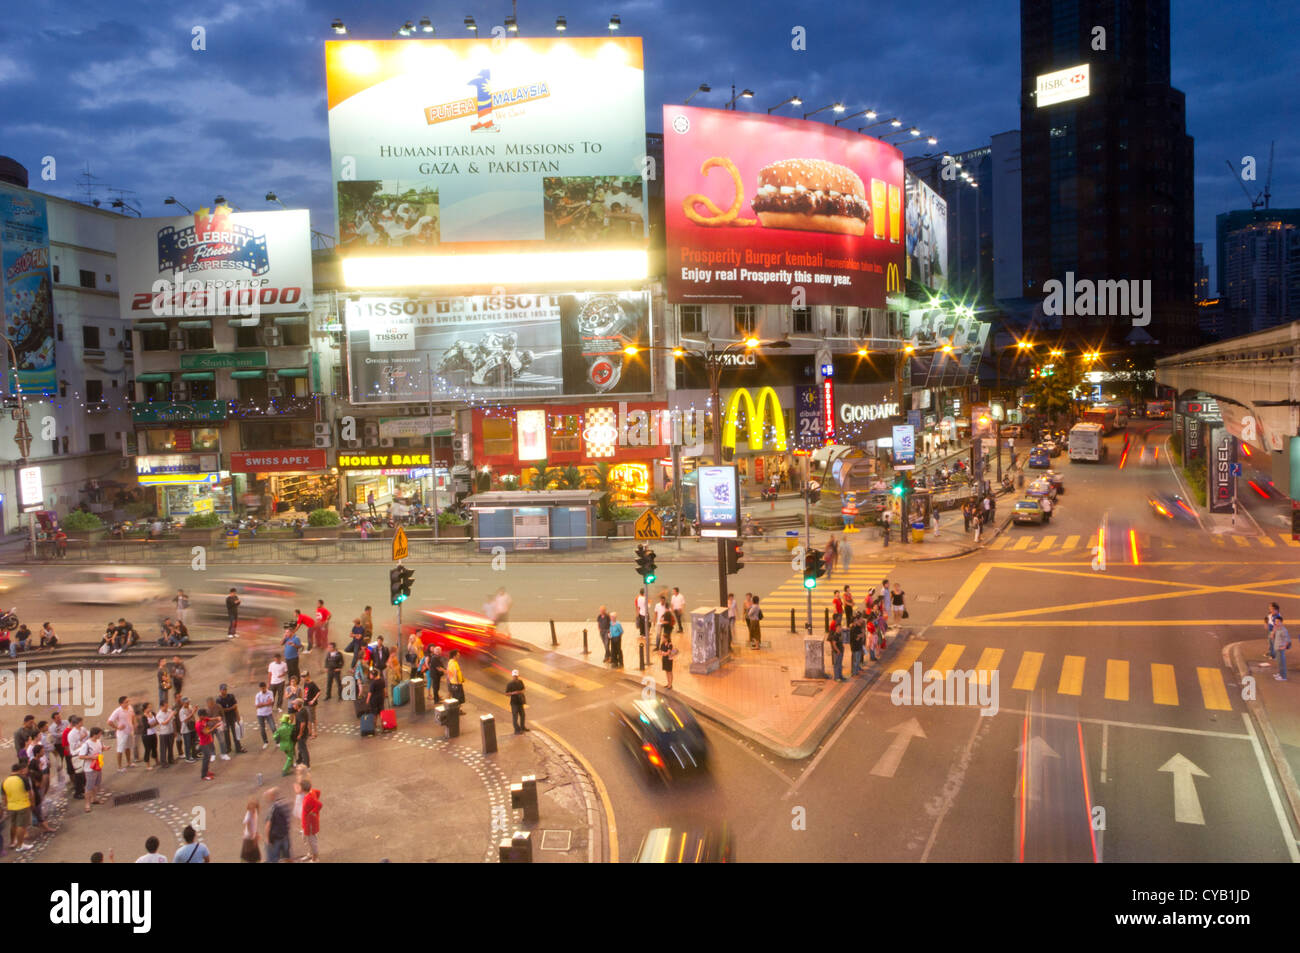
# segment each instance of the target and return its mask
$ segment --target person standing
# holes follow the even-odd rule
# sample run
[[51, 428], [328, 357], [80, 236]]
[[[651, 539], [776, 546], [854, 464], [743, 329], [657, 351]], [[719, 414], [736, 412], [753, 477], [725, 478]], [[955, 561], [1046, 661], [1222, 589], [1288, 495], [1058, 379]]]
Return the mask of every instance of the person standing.
[[882, 601], [882, 611], [884, 615], [884, 623], [887, 627], [889, 619], [892, 613], [892, 599], [893, 597], [889, 581], [887, 578], [882, 580], [879, 597]]
[[372, 606], [366, 605], [360, 618], [361, 624], [364, 630], [365, 639], [368, 643], [373, 635]]
[[333, 686], [338, 685], [339, 699], [342, 699], [341, 671], [344, 663], [344, 656], [337, 648], [336, 644], [331, 642], [328, 646], [328, 650], [324, 661], [327, 677], [326, 700], [332, 699]]
[[843, 590], [842, 599], [845, 619], [850, 620], [854, 617], [855, 611], [855, 598], [852, 593], [850, 585], [846, 584]]
[[641, 587], [635, 601], [636, 623], [639, 637], [644, 644], [647, 637], [648, 631], [648, 605], [645, 587]]
[[661, 594], [654, 607], [654, 626], [655, 638], [654, 651], [659, 652], [663, 636], [671, 634], [673, 627], [671, 612], [667, 600], [666, 594]]
[[852, 559], [852, 549], [847, 537], [836, 542], [836, 546], [837, 558], [840, 564], [842, 573], [846, 574], [850, 571]]
[[670, 691], [673, 687], [673, 662], [678, 652], [671, 639], [671, 630], [663, 636], [659, 649], [661, 657], [663, 670], [666, 677], [666, 689]]
[[312, 680], [309, 673], [303, 673], [302, 696], [305, 710], [307, 714], [309, 735], [313, 740], [316, 736], [317, 708], [320, 692], [319, 685]]
[[596, 617], [596, 621], [598, 629], [598, 633], [604, 647], [604, 655], [603, 662], [607, 663], [611, 660], [610, 645], [610, 618], [607, 607], [601, 604]]
[[685, 597], [680, 591], [678, 587], [673, 587], [673, 594], [671, 599], [670, 606], [675, 621], [677, 634], [684, 632], [685, 606]]
[[156, 733], [160, 767], [168, 769], [174, 762], [174, 746], [175, 714], [165, 698], [160, 705], [156, 714]]
[[68, 772], [73, 784], [73, 799], [84, 799], [85, 793], [85, 775], [81, 770], [80, 759], [76, 757], [76, 752], [89, 737], [89, 733], [83, 726], [83, 718], [78, 715], [74, 715], [69, 718], [69, 724], [63, 733], [62, 740], [63, 749], [66, 753], [66, 760]]
[[[216, 702], [223, 720], [223, 729], [224, 747], [228, 752], [232, 747], [232, 741], [235, 753], [243, 754], [247, 752], [242, 746], [242, 721], [240, 717], [237, 700], [233, 694], [229, 692], [226, 684], [222, 684]], [[229, 755], [223, 755], [223, 760], [229, 760]]]
[[[1278, 603], [1274, 602], [1269, 604], [1268, 610], [1266, 614], [1266, 633], [1268, 640], [1268, 650], [1266, 658], [1271, 659], [1276, 659], [1276, 654], [1274, 640], [1274, 631], [1276, 623], [1282, 619]], [[1270, 663], [1266, 661], [1261, 664], [1266, 668]]]
[[126, 769], [132, 767], [133, 740], [135, 731], [135, 717], [128, 696], [119, 696], [119, 705], [107, 719], [108, 725], [114, 729], [115, 733], [118, 773], [124, 773]]
[[761, 648], [761, 622], [763, 614], [759, 604], [761, 599], [754, 595], [747, 617], [750, 646], [755, 649]]
[[518, 670], [512, 670], [511, 677], [505, 688], [505, 693], [509, 696], [513, 730], [516, 735], [529, 730], [525, 724], [525, 687]]
[[197, 712], [195, 722], [195, 728], [201, 765], [201, 780], [208, 781], [215, 781], [215, 776], [211, 773], [210, 768], [215, 759], [214, 732], [218, 730], [221, 721], [212, 715], [209, 709], [204, 708]]
[[268, 665], [269, 687], [275, 698], [275, 706], [278, 710], [283, 707], [284, 691], [288, 676], [288, 664], [278, 653]]
[[259, 731], [263, 740], [262, 750], [266, 750], [269, 745], [268, 727], [274, 733], [273, 715], [275, 696], [268, 688], [266, 682], [260, 682], [254, 701]]
[[102, 782], [102, 758], [103, 748], [102, 739], [103, 735], [101, 727], [92, 727], [85, 739], [74, 753], [74, 765], [84, 776], [83, 788], [86, 813], [90, 813], [92, 804], [101, 803], [100, 791]]
[[[145, 701], [139, 716], [139, 721], [143, 728], [143, 762], [148, 770], [154, 770], [160, 762], [158, 749], [157, 726], [157, 717], [152, 708], [152, 703]], [[150, 764], [151, 759], [154, 763]]]
[[831, 613], [831, 617], [833, 621], [843, 621], [843, 603], [840, 590], [833, 590]]
[[430, 666], [429, 671], [431, 682], [432, 700], [435, 705], [441, 703], [439, 695], [441, 684], [446, 672], [446, 658], [443, 656], [441, 646], [433, 645], [430, 657]]
[[366, 630], [360, 617], [356, 617], [350, 633], [351, 640], [347, 647], [347, 651], [351, 653], [350, 669], [355, 669], [368, 641]]
[[228, 638], [233, 638], [237, 635], [238, 613], [241, 602], [235, 587], [231, 587], [225, 600], [225, 604], [228, 618]]
[[865, 629], [866, 625], [864, 617], [859, 615], [849, 628], [849, 647], [851, 654], [851, 663], [850, 676], [855, 677], [861, 675], [866, 634]]
[[838, 554], [838, 545], [834, 535], [832, 534], [825, 545], [823, 552], [826, 571], [826, 579], [832, 579]]
[[180, 700], [183, 686], [187, 673], [184, 663], [179, 655], [174, 655], [168, 668], [171, 687], [174, 693], [173, 697], [178, 703]]
[[259, 813], [259, 798], [254, 794], [246, 803], [246, 812], [243, 818], [243, 834], [240, 855], [241, 862], [250, 863], [261, 863], [261, 858], [259, 843], [260, 837], [258, 821]]
[[937, 507], [932, 509], [931, 513], [933, 530], [936, 539], [940, 534], [940, 517]]
[[609, 632], [610, 644], [610, 661], [613, 668], [622, 669], [624, 665], [622, 642], [624, 630], [618, 619], [617, 611], [610, 612], [610, 628]]
[[292, 860], [290, 838], [290, 809], [281, 797], [277, 789], [270, 788], [263, 794], [263, 808], [262, 815], [265, 819], [264, 836], [266, 844], [266, 853], [265, 862], [272, 863]]
[[203, 844], [197, 841], [197, 832], [192, 825], [187, 825], [182, 832], [184, 844], [173, 854], [172, 863], [211, 863], [211, 855], [209, 849]]
[[32, 823], [32, 802], [27, 783], [28, 765], [20, 762], [12, 765], [10, 774], [3, 782], [3, 788], [10, 825], [9, 849], [21, 852], [32, 849], [32, 845], [23, 843], [27, 832]]
[[1273, 635], [1274, 646], [1278, 661], [1279, 672], [1273, 676], [1275, 680], [1284, 681], [1288, 680], [1286, 652], [1291, 646], [1291, 642], [1288, 629], [1283, 623], [1282, 618], [1278, 616], [1274, 626]]
[[323, 600], [318, 599], [316, 611], [316, 622], [312, 647], [327, 648], [329, 624], [332, 614], [324, 605]]
[[464, 684], [465, 678], [458, 658], [459, 650], [452, 649], [449, 654], [446, 670], [449, 694], [459, 702], [462, 710], [466, 704]]
[[[316, 624], [316, 618], [301, 612], [300, 610], [295, 610], [295, 619], [286, 628], [285, 640], [286, 644], [286, 650], [285, 654], [286, 662], [290, 661], [290, 651], [287, 643], [292, 642], [295, 647], [293, 654], [297, 657], [304, 652], [311, 653], [311, 633]], [[305, 648], [297, 633], [299, 628], [305, 628], [308, 641]], [[290, 675], [300, 674], [292, 664]]]
[[320, 829], [320, 814], [323, 806], [319, 789], [312, 788], [310, 778], [303, 774], [296, 782], [296, 788], [302, 799], [301, 825], [304, 838], [307, 844], [307, 854], [302, 858], [302, 862], [318, 862], [318, 837]]
[[177, 590], [175, 601], [177, 619], [183, 624], [188, 623], [188, 613], [190, 606], [190, 600], [183, 588]]
[[367, 491], [366, 501], [368, 509], [369, 515], [372, 518], [377, 518], [377, 512], [374, 491], [372, 489]]
[[295, 701], [293, 710], [294, 722], [294, 738], [296, 750], [296, 763], [310, 768], [310, 759], [308, 747], [308, 742], [310, 734], [310, 717], [305, 700], [300, 698]]
[[197, 710], [188, 698], [182, 698], [178, 714], [185, 759], [189, 764], [198, 762], [197, 751], [197, 730], [196, 726]]
[[905, 593], [897, 582], [893, 583], [890, 591], [893, 617], [895, 621], [900, 621], [906, 616], [905, 597]]
[[167, 703], [171, 689], [171, 679], [166, 660], [160, 657], [156, 672], [158, 703], [160, 707]]
[[843, 661], [843, 646], [838, 622], [833, 621], [826, 639], [830, 646], [834, 681], [839, 682], [845, 681], [842, 673]]

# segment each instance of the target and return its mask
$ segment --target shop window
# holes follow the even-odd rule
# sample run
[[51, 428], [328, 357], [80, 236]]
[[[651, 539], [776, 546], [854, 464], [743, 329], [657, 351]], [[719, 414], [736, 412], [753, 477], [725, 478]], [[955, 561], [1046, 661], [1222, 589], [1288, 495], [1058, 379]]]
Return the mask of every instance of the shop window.
[[80, 286], [84, 288], [92, 289], [96, 288], [96, 275], [93, 271], [82, 269], [80, 272]]
[[212, 327], [210, 322], [205, 322], [207, 327], [184, 328], [186, 350], [206, 350], [214, 348]]
[[743, 337], [749, 337], [755, 333], [757, 305], [734, 305], [732, 309], [736, 333]]
[[141, 330], [141, 347], [143, 351], [163, 351], [168, 350], [168, 331], [164, 328]]
[[796, 334], [812, 334], [812, 314], [810, 308], [792, 308], [792, 332]]
[[99, 403], [103, 401], [103, 383], [101, 380], [87, 379], [85, 383], [86, 385], [86, 401], [88, 404], [95, 403]]
[[514, 434], [513, 421], [508, 418], [484, 418], [482, 426], [484, 454], [488, 456], [514, 456]]
[[834, 335], [840, 337], [847, 336], [848, 330], [848, 316], [846, 307], [835, 307], [833, 310], [833, 331]]
[[262, 406], [268, 401], [267, 383], [264, 377], [255, 379], [240, 379], [236, 381], [238, 399], [242, 402], [251, 402]]
[[100, 349], [100, 330], [97, 326], [89, 325], [84, 325], [82, 329], [83, 337], [83, 347], [91, 349]]
[[151, 401], [162, 402], [170, 400], [170, 384], [167, 382], [157, 382], [151, 381], [143, 383], [143, 388], [141, 394], [141, 399], [147, 402]]
[[197, 451], [215, 451], [219, 449], [220, 443], [220, 430], [216, 428], [202, 428], [192, 431], [192, 450]]
[[551, 438], [550, 444], [552, 453], [580, 452], [580, 429], [577, 415], [552, 415], [550, 419]]
[[703, 305], [677, 305], [679, 324], [679, 330], [681, 334], [698, 334], [703, 332]]
[[277, 420], [240, 423], [240, 438], [244, 447], [294, 448], [312, 447], [314, 442], [314, 427], [312, 421], [296, 421]]
[[216, 397], [216, 388], [215, 381], [188, 381], [189, 400], [214, 400]]
[[88, 446], [89, 452], [103, 452], [107, 450], [106, 441], [106, 435], [103, 433], [90, 433], [88, 436]]
[[236, 348], [256, 348], [260, 346], [258, 335], [259, 328], [256, 326], [247, 327], [241, 326], [236, 328]]
[[307, 322], [280, 325], [282, 346], [290, 347], [304, 347], [309, 345], [309, 334]]

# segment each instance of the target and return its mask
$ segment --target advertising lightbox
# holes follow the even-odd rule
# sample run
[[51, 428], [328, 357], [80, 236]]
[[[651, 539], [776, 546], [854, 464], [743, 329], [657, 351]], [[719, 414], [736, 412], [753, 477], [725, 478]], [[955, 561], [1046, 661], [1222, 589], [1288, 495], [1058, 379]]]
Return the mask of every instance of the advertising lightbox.
[[366, 404], [471, 398], [480, 399], [638, 394], [651, 392], [649, 363], [644, 356], [628, 357], [623, 351], [626, 340], [650, 341], [649, 292], [408, 298], [365, 296], [344, 303], [352, 404]]
[[734, 537], [738, 536], [740, 515], [739, 506], [739, 487], [736, 466], [704, 466], [697, 470], [698, 482], [700, 537]]
[[672, 105], [664, 106], [665, 202], [668, 296], [675, 301], [790, 305], [796, 288], [802, 288], [806, 305], [885, 307], [886, 289], [898, 291], [903, 259], [903, 163], [901, 151], [877, 139], [821, 123], [743, 112]]
[[915, 468], [915, 434], [912, 425], [893, 425], [892, 430], [892, 446], [893, 468], [897, 470], [911, 469]]
[[1077, 66], [1037, 76], [1035, 102], [1038, 107], [1042, 107], [1086, 97], [1090, 94], [1090, 72], [1088, 62]]
[[26, 395], [57, 393], [55, 358], [55, 333], [47, 210], [44, 196], [0, 185], [0, 262], [2, 274], [4, 332], [13, 344], [18, 366], [9, 368], [8, 393], [17, 393], [19, 386]]
[[[612, 280], [644, 278], [646, 263], [644, 76], [641, 40], [633, 37], [557, 38], [441, 40], [335, 41], [325, 43], [329, 133], [344, 279], [350, 286], [464, 286], [479, 282], [562, 280], [576, 270], [586, 278], [595, 272]], [[545, 253], [535, 261], [520, 252]]]
[[945, 289], [948, 272], [947, 207], [945, 200], [927, 184], [908, 171], [905, 179], [906, 278], [937, 291]]

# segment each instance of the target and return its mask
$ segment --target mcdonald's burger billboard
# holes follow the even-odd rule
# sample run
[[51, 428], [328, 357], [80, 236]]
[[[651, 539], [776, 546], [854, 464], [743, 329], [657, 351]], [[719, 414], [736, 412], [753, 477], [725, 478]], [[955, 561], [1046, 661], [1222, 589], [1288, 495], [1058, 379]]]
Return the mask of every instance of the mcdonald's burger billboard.
[[904, 169], [901, 151], [885, 142], [828, 124], [734, 111], [670, 105], [664, 107], [665, 210], [669, 299], [673, 301], [802, 305], [825, 305], [884, 307], [886, 293], [900, 290], [904, 256]]

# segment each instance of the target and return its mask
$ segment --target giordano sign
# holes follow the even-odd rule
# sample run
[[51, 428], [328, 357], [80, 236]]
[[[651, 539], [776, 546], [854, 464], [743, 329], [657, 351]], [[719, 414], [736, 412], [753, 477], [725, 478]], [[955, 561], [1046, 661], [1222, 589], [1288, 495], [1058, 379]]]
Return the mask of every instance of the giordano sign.
[[[745, 387], [733, 390], [726, 404], [722, 436], [722, 446], [734, 450], [736, 446], [736, 431], [738, 426], [740, 409], [744, 409], [748, 432], [748, 448], [752, 451], [772, 450], [784, 452], [787, 448], [787, 442], [784, 415], [778, 396], [772, 387], [759, 388], [756, 401]], [[772, 440], [766, 440], [766, 419], [769, 406], [771, 410]]]

